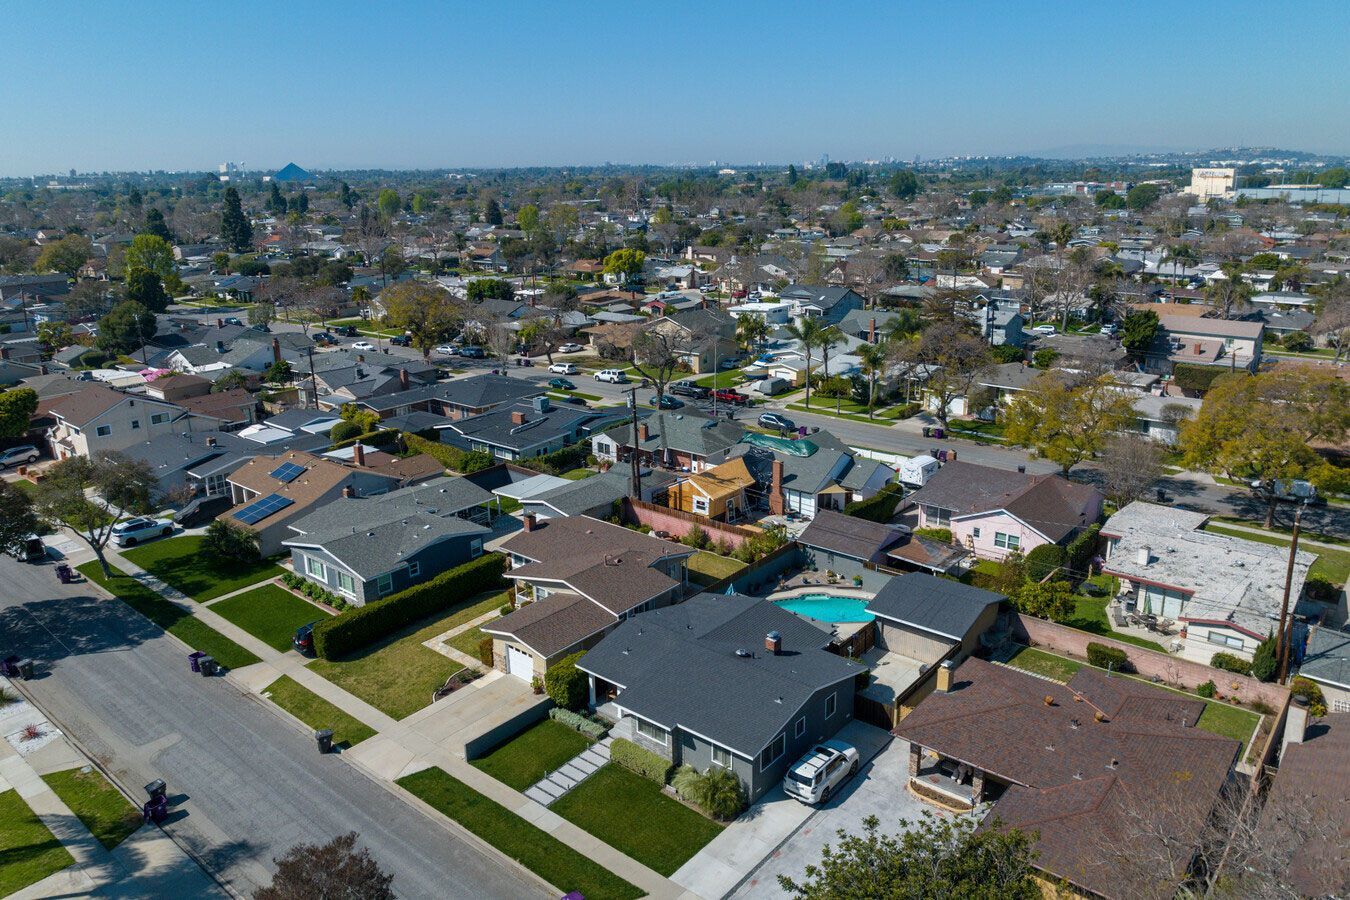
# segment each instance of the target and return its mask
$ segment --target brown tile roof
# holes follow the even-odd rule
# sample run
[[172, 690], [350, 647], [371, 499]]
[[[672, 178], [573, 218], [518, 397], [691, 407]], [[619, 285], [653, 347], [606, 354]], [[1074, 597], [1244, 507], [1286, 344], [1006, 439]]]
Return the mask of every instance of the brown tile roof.
[[1137, 834], [1140, 815], [1158, 815], [1177, 840], [1196, 842], [1235, 761], [1239, 742], [1194, 727], [1205, 704], [1135, 680], [1081, 668], [1067, 686], [971, 657], [953, 674], [954, 691], [929, 695], [894, 731], [898, 736], [989, 773], [1011, 785], [995, 803], [986, 821], [1038, 832], [1036, 865], [1047, 873], [1108, 897], [1130, 896], [1137, 891], [1132, 872], [1125, 871], [1110, 858], [1110, 847], [1126, 847]]
[[1311, 818], [1315, 824], [1310, 827], [1299, 821], [1289, 823], [1287, 839], [1299, 842], [1300, 846], [1292, 848], [1294, 865], [1286, 874], [1288, 881], [1299, 893], [1309, 896], [1350, 896], [1350, 858], [1345, 851], [1350, 842], [1350, 713], [1333, 713], [1319, 720], [1310, 720], [1303, 743], [1286, 745], [1279, 763], [1279, 770], [1263, 813], [1262, 830], [1286, 838], [1279, 830], [1281, 823], [1270, 820], [1286, 810], [1297, 810], [1296, 819]]
[[1057, 542], [1076, 528], [1090, 524], [1077, 512], [1098, 492], [1093, 487], [1069, 481], [1057, 475], [1034, 475], [958, 461], [945, 465], [908, 499], [916, 503], [932, 505], [951, 510], [956, 517], [1004, 509]]
[[61, 418], [80, 428], [125, 401], [140, 401], [159, 407], [167, 407], [171, 409], [182, 409], [174, 404], [142, 396], [133, 396], [100, 384], [91, 384], [78, 391], [57, 398], [45, 406], [45, 411]]
[[558, 593], [525, 606], [482, 627], [485, 632], [514, 638], [545, 657], [551, 656], [573, 645], [618, 621], [618, 617], [586, 598], [575, 594]]

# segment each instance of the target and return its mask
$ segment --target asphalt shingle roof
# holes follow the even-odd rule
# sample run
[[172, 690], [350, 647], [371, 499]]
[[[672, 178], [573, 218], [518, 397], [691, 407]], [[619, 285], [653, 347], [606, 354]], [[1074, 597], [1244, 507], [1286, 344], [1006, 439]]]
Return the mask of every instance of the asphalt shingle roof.
[[1003, 601], [1003, 595], [923, 573], [910, 573], [892, 578], [867, 605], [867, 611], [886, 619], [901, 623], [957, 641], [963, 640], [986, 609]]
[[874, 557], [902, 538], [902, 532], [887, 525], [828, 510], [820, 509], [798, 538], [798, 542], [804, 545], [831, 551], [864, 561], [873, 561]]
[[420, 512], [405, 517], [377, 524], [362, 522], [295, 537], [283, 542], [288, 546], [319, 546], [363, 579], [368, 580], [397, 568], [413, 555], [431, 545], [451, 537], [490, 533], [486, 527], [454, 516], [444, 517]]
[[913, 502], [951, 510], [956, 517], [1004, 509], [1033, 527], [1053, 541], [1059, 541], [1075, 529], [1089, 524], [1077, 510], [1096, 492], [1092, 487], [1071, 482], [1057, 475], [1034, 475], [958, 461], [947, 463], [910, 497]]

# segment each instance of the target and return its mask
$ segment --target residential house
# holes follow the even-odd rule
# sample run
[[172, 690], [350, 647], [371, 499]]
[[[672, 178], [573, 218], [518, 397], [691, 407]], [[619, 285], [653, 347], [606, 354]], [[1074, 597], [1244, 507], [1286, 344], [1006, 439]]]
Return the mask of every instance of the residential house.
[[779, 299], [793, 303], [793, 317], [799, 319], [809, 317], [822, 319], [822, 325], [839, 324], [848, 313], [863, 308], [865, 301], [863, 297], [851, 288], [836, 286], [817, 286], [793, 284], [779, 292]]
[[500, 460], [518, 460], [541, 456], [577, 442], [597, 428], [605, 426], [625, 414], [621, 411], [580, 408], [569, 405], [554, 405], [547, 396], [536, 396], [530, 400], [500, 406], [486, 413], [456, 420], [436, 426], [441, 441], [469, 450], [485, 452]]
[[892, 579], [878, 568], [889, 564], [888, 550], [904, 540], [908, 529], [855, 517], [828, 509], [820, 509], [796, 540], [803, 552], [803, 564], [822, 575], [830, 573], [862, 589], [875, 591]]
[[530, 600], [511, 613], [484, 625], [483, 630], [494, 637], [494, 667], [528, 682], [565, 656], [592, 647], [618, 623], [639, 612], [678, 602], [685, 594], [688, 583], [686, 561], [696, 550], [587, 516], [556, 517], [541, 521], [526, 515], [525, 528], [502, 543], [501, 548], [512, 560], [506, 576], [514, 582], [517, 602]]
[[831, 737], [854, 717], [854, 680], [867, 670], [862, 664], [826, 650], [832, 639], [829, 631], [766, 600], [739, 595], [714, 595], [702, 593], [678, 605], [643, 613], [626, 621], [586, 653], [577, 667], [589, 675], [591, 704], [618, 723], [612, 733], [627, 738], [679, 766], [688, 765], [704, 773], [716, 767], [736, 773], [752, 803], [781, 782], [788, 767], [814, 744]]
[[454, 420], [458, 420], [480, 415], [503, 406], [531, 400], [546, 393], [547, 387], [514, 377], [485, 374], [476, 376], [429, 384], [419, 384], [397, 392], [363, 398], [355, 402], [358, 407], [377, 412], [382, 419], [422, 412]]
[[667, 490], [667, 505], [671, 508], [702, 516], [714, 521], [735, 522], [746, 516], [749, 510], [748, 491], [755, 487], [755, 480], [747, 468], [742, 456], [682, 478]]
[[[1172, 620], [1181, 625], [1182, 656], [1208, 665], [1215, 653], [1222, 651], [1250, 660], [1259, 644], [1277, 629], [1288, 566], [1288, 548], [1202, 530], [1209, 514], [1135, 501], [1111, 516], [1100, 530], [1106, 546], [1102, 571], [1121, 580], [1121, 600], [1125, 611]], [[1309, 567], [1318, 558], [1313, 553], [1298, 551], [1293, 564], [1289, 597], [1298, 615], [1318, 615], [1321, 605], [1302, 596]]]
[[1188, 316], [1160, 315], [1158, 331], [1145, 361], [1145, 369], [1169, 375], [1176, 364], [1184, 364], [1231, 367], [1256, 372], [1261, 364], [1264, 323], [1260, 321], [1247, 321]]
[[843, 510], [847, 503], [872, 496], [894, 478], [894, 472], [884, 464], [858, 456], [829, 432], [822, 431], [805, 438], [794, 440], [751, 432], [745, 434], [730, 455], [742, 458], [757, 483], [749, 498], [757, 505], [766, 507], [771, 515], [780, 515], [791, 512], [810, 520], [821, 509]]
[[1063, 544], [1100, 518], [1104, 499], [1101, 493], [1091, 486], [1068, 481], [1059, 475], [1033, 475], [958, 461], [947, 463], [907, 500], [919, 506], [919, 527], [951, 529], [954, 542], [974, 552], [980, 558], [998, 560], [1015, 551], [1024, 554], [1046, 543]]
[[46, 435], [52, 455], [56, 459], [80, 456], [88, 457], [99, 452], [120, 450], [149, 439], [196, 430], [207, 431], [218, 430], [219, 419], [196, 416], [181, 406], [142, 395], [130, 394], [96, 383], [87, 383], [76, 392], [62, 395], [40, 404], [38, 413], [50, 416], [55, 422]]
[[[1083, 666], [1066, 685], [972, 657], [957, 667], [939, 666], [935, 690], [898, 724], [894, 733], [909, 743], [909, 789], [946, 807], [975, 808], [992, 798], [984, 821], [1034, 834], [1034, 864], [1050, 882], [1066, 882], [1078, 894], [1121, 900], [1154, 892], [1160, 884], [1181, 882], [1199, 844], [1241, 747], [1238, 741], [1194, 727], [1205, 709], [1205, 701]], [[1163, 851], [1149, 844], [1168, 836], [1167, 858], [1180, 860], [1175, 870], [1121, 864], [1127, 854], [1150, 860]]]
[[[550, 485], [541, 490], [520, 498], [522, 513], [535, 515], [537, 522], [560, 516], [589, 516], [606, 519], [613, 514], [614, 504], [630, 494], [631, 473], [626, 469], [615, 469], [608, 472], [577, 480], [560, 479], [563, 483]], [[642, 478], [643, 499], [647, 499], [656, 491], [662, 489], [666, 479], [647, 475]]]
[[736, 350], [735, 336], [736, 320], [721, 310], [697, 307], [670, 314], [652, 322], [648, 329], [662, 334], [675, 356], [686, 364], [695, 375], [715, 372], [720, 361], [734, 354]]
[[1301, 658], [1297, 663], [1297, 674], [1315, 683], [1322, 692], [1329, 711], [1335, 713], [1350, 713], [1350, 631], [1338, 629], [1328, 624], [1322, 624], [1312, 630], [1302, 651]]
[[[695, 474], [722, 464], [745, 433], [745, 427], [737, 421], [709, 418], [701, 415], [667, 410], [653, 412], [638, 421], [636, 446], [644, 464], [684, 470]], [[632, 422], [617, 425], [591, 438], [592, 450], [597, 459], [610, 462], [626, 462], [635, 445]]]

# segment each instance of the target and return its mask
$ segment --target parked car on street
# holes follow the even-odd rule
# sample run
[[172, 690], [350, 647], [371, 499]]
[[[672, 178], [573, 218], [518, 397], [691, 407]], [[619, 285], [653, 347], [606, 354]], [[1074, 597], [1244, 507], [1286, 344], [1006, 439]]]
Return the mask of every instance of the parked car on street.
[[344, 337], [349, 337], [354, 338], [359, 336], [359, 333], [357, 329], [354, 325], [345, 325], [343, 326], [337, 326], [333, 328], [334, 333]]
[[678, 409], [684, 406], [684, 402], [669, 394], [663, 394], [659, 398], [655, 395], [651, 396], [648, 400], [649, 405], [663, 409]]
[[563, 344], [558, 348], [558, 352], [565, 353], [573, 353], [582, 352], [584, 349], [583, 345], [569, 342]]
[[0, 469], [7, 468], [11, 466], [33, 464], [41, 455], [36, 446], [25, 444], [9, 448], [0, 453]]
[[575, 384], [568, 379], [559, 377], [551, 379], [547, 382], [549, 387], [556, 390], [575, 390]]
[[168, 518], [132, 517], [116, 524], [112, 529], [112, 540], [120, 547], [129, 547], [154, 537], [167, 536], [174, 532], [174, 522]]
[[719, 362], [718, 367], [719, 371], [726, 371], [738, 368], [741, 363], [741, 359], [734, 357], [723, 359]]
[[697, 384], [689, 380], [681, 380], [672, 383], [668, 386], [668, 390], [671, 394], [688, 397], [698, 400], [707, 398], [711, 393], [708, 388]]
[[456, 348], [451, 345], [441, 345], [434, 348], [434, 353], [438, 355], [453, 356], [457, 354]]
[[1057, 331], [1056, 326], [1048, 324], [1041, 324], [1031, 329], [1034, 333], [1047, 336], [1056, 334]]
[[473, 346], [467, 346], [460, 349], [459, 354], [461, 357], [473, 359], [482, 359], [486, 358], [486, 353], [481, 347]]
[[239, 318], [235, 317], [229, 317], [224, 319], [224, 324], [234, 326], [241, 326], [244, 324]]
[[326, 345], [336, 344], [337, 340], [336, 336], [328, 332], [322, 331], [314, 334], [312, 338], [315, 344]]
[[846, 779], [856, 774], [860, 766], [860, 754], [856, 748], [842, 741], [828, 740], [816, 745], [801, 758], [788, 770], [783, 783], [785, 792], [795, 799], [808, 804], [826, 803]]
[[407, 335], [398, 335], [390, 338], [389, 343], [394, 346], [409, 347], [411, 346], [411, 338]]
[[790, 419], [780, 414], [772, 412], [767, 412], [760, 415], [758, 419], [758, 423], [760, 427], [788, 431], [792, 431], [796, 429], [795, 423]]
[[372, 343], [363, 340], [361, 341], [357, 341], [352, 344], [352, 349], [360, 351], [372, 351], [376, 349]]
[[563, 362], [555, 363], [548, 366], [548, 372], [552, 374], [569, 375], [578, 374], [580, 370], [575, 364]]
[[594, 380], [604, 382], [616, 384], [626, 384], [629, 380], [625, 372], [621, 370], [613, 369], [607, 369], [596, 372], [593, 376]]
[[714, 390], [711, 394], [718, 402], [733, 405], [745, 405], [751, 403], [751, 398], [747, 395], [743, 394], [733, 389], [726, 388]]

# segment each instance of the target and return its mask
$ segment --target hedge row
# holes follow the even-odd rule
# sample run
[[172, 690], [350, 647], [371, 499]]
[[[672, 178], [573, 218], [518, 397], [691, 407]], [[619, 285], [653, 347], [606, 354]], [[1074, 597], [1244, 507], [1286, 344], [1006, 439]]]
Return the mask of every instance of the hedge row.
[[904, 495], [904, 489], [897, 481], [888, 484], [872, 497], [846, 504], [844, 514], [870, 521], [881, 523], [889, 522]]
[[1238, 655], [1220, 651], [1213, 655], [1210, 662], [1211, 667], [1225, 671], [1246, 676], [1251, 673], [1251, 663]]
[[313, 632], [315, 651], [322, 659], [334, 659], [351, 653], [429, 615], [449, 608], [487, 590], [499, 588], [507, 559], [500, 554], [492, 553], [466, 564], [442, 573], [427, 581], [380, 600], [347, 610], [339, 615], [319, 622]]
[[1182, 389], [1203, 392], [1208, 391], [1215, 379], [1223, 375], [1229, 374], [1229, 370], [1222, 367], [1180, 363], [1173, 366], [1173, 375], [1174, 383]]
[[477, 451], [468, 451], [446, 444], [430, 440], [410, 432], [403, 432], [403, 442], [410, 451], [431, 456], [440, 462], [448, 469], [460, 474], [468, 474], [491, 467], [495, 463], [488, 453]]
[[1076, 578], [1086, 577], [1090, 564], [1095, 555], [1097, 550], [1100, 525], [1093, 524], [1070, 541], [1066, 548], [1067, 556], [1066, 564], [1072, 576]]
[[557, 707], [549, 709], [549, 717], [553, 720], [570, 728], [594, 740], [598, 740], [604, 737], [608, 730], [605, 725], [588, 719], [577, 713]]
[[610, 747], [611, 761], [629, 769], [639, 775], [663, 785], [667, 783], [674, 767], [671, 762], [623, 738], [615, 738]]
[[517, 461], [520, 466], [551, 475], [558, 476], [572, 470], [585, 466], [591, 453], [591, 446], [586, 440], [541, 456]]
[[1122, 649], [1112, 646], [1094, 642], [1089, 642], [1086, 648], [1088, 661], [1091, 665], [1101, 668], [1109, 668], [1115, 671], [1125, 671], [1128, 664], [1128, 658], [1126, 652]]

